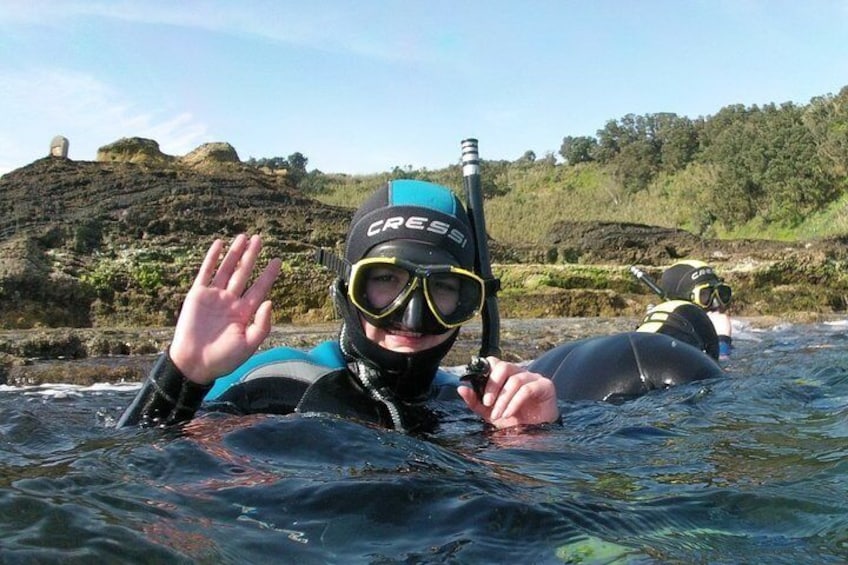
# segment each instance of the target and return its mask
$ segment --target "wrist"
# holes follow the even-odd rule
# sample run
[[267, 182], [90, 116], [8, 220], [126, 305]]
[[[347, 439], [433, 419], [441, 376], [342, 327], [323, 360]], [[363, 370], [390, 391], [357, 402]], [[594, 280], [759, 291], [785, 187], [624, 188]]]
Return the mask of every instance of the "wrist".
[[173, 348], [173, 342], [165, 352], [174, 368], [179, 371], [186, 380], [192, 383], [205, 386], [210, 384], [216, 377], [198, 369], [204, 365], [180, 354], [181, 348]]

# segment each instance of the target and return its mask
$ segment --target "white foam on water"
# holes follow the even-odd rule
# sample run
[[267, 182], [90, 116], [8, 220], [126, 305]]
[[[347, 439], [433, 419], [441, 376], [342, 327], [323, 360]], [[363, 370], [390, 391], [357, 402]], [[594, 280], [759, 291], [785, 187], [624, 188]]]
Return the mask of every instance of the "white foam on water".
[[26, 386], [18, 386], [0, 385], [0, 392], [23, 392], [30, 394], [59, 398], [63, 398], [71, 396], [80, 396], [86, 393], [96, 393], [108, 391], [130, 391], [139, 389], [141, 386], [141, 382], [132, 382], [130, 383], [123, 382], [119, 383], [95, 383], [91, 385], [80, 385], [60, 383], [46, 383], [38, 385]]

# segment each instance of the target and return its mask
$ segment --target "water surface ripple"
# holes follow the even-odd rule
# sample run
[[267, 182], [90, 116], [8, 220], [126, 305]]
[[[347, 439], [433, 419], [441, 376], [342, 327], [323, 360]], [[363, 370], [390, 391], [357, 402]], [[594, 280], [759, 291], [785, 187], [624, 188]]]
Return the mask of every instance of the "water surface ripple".
[[445, 402], [443, 427], [430, 437], [415, 437], [326, 417], [205, 415], [180, 430], [112, 429], [111, 425], [134, 394], [135, 387], [73, 387], [5, 388], [0, 391], [0, 562], [126, 563], [491, 563], [844, 563], [848, 557], [848, 390], [846, 322], [754, 328], [743, 323], [736, 327], [736, 351], [726, 365], [728, 378], [682, 386], [618, 405], [585, 402], [563, 403], [563, 426], [523, 432], [487, 430], [460, 405]]

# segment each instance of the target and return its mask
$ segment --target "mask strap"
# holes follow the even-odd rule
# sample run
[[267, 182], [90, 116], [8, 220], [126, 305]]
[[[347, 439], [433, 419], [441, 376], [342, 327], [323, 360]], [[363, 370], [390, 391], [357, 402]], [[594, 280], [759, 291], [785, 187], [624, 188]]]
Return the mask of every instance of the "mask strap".
[[352, 265], [345, 259], [340, 257], [333, 252], [322, 248], [317, 248], [315, 252], [315, 259], [317, 263], [323, 266], [341, 278], [346, 282], [350, 281], [350, 276]]

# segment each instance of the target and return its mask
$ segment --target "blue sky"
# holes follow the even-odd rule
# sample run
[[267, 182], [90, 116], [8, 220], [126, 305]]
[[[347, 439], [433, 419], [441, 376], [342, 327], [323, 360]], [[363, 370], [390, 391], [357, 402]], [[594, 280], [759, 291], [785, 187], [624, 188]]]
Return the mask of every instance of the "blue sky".
[[540, 156], [558, 151], [564, 136], [594, 135], [609, 120], [629, 114], [668, 112], [690, 117], [707, 116], [730, 104], [807, 103], [812, 97], [837, 92], [848, 83], [848, 0], [513, 0], [464, 0], [166, 1], [1, 0], [0, 5], [0, 174], [21, 167], [47, 154], [53, 135], [67, 136], [72, 160], [95, 160], [97, 148], [124, 137], [154, 138], [166, 154], [183, 155], [205, 142], [228, 141], [243, 159], [303, 153], [309, 160], [307, 169], [358, 174], [392, 170], [394, 166], [437, 169], [459, 161], [461, 139], [477, 136], [482, 158], [515, 160], [530, 149]]

